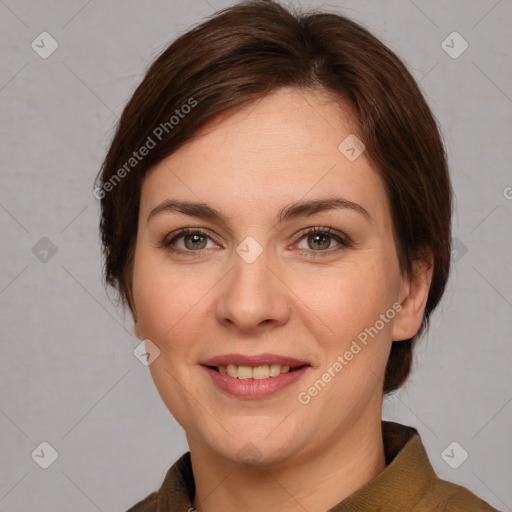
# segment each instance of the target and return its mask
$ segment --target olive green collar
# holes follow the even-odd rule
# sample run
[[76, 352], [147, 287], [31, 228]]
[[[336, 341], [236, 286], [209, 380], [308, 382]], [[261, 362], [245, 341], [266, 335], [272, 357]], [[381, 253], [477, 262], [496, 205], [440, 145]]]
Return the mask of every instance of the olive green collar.
[[[331, 509], [330, 512], [359, 512], [385, 510], [389, 512], [399, 512], [412, 509], [415, 503], [420, 501], [426, 490], [437, 477], [430, 463], [426, 452], [416, 429], [393, 422], [381, 421], [387, 468], [375, 478], [353, 494]], [[195, 492], [195, 486], [191, 463], [190, 452], [186, 452], [170, 469], [156, 497], [157, 512], [186, 511], [193, 507], [193, 499]]]

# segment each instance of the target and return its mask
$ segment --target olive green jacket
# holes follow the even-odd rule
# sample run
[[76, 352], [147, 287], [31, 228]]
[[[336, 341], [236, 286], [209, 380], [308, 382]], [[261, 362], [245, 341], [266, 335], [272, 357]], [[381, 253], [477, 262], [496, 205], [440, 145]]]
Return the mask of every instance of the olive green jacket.
[[[383, 421], [382, 428], [387, 467], [378, 476], [327, 512], [457, 512], [498, 512], [493, 508], [464, 487], [439, 479], [430, 463], [424, 447], [416, 429], [393, 422]], [[195, 487], [189, 451], [168, 470], [161, 488], [131, 508], [126, 512], [192, 512]]]

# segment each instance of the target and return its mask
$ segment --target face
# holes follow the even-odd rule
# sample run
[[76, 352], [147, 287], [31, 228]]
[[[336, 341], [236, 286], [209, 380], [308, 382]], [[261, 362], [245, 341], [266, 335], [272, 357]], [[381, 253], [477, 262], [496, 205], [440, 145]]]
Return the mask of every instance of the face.
[[291, 462], [333, 444], [341, 435], [347, 438], [371, 418], [380, 417], [384, 372], [392, 341], [414, 335], [422, 316], [408, 314], [405, 305], [411, 286], [400, 272], [395, 246], [389, 205], [381, 180], [363, 154], [354, 160], [350, 147], [343, 152], [337, 146], [355, 131], [350, 112], [320, 90], [308, 92], [282, 89], [227, 117], [209, 124], [191, 141], [153, 168], [143, 182], [133, 273], [133, 302], [136, 315], [135, 332], [140, 339], [149, 339], [161, 352], [149, 368], [164, 403], [185, 430], [191, 450], [198, 449], [236, 461], [252, 457], [260, 464]]

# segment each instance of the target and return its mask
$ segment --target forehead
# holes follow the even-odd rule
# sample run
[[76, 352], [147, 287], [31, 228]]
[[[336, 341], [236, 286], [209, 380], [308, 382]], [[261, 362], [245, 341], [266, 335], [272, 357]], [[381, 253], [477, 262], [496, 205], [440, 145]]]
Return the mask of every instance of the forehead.
[[170, 198], [208, 203], [232, 216], [241, 216], [245, 212], [256, 211], [260, 214], [274, 215], [277, 208], [291, 201], [337, 196], [359, 203], [366, 209], [372, 209], [378, 215], [385, 215], [387, 210], [384, 189], [378, 174], [372, 169], [364, 153], [354, 160], [349, 159], [339, 144], [355, 135], [357, 122], [348, 108], [323, 91], [302, 91], [281, 89], [238, 110], [219, 117], [205, 126], [186, 144], [154, 167], [144, 179], [140, 209], [147, 212], [160, 202]]

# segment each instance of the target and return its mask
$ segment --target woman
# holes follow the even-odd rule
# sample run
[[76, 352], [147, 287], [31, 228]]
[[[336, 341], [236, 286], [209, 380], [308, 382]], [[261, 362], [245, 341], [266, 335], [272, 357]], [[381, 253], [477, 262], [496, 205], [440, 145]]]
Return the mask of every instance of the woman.
[[298, 510], [489, 511], [493, 509], [465, 488], [437, 479], [415, 428], [381, 420], [383, 395], [399, 388], [409, 375], [413, 345], [442, 296], [449, 271], [451, 190], [444, 151], [436, 123], [414, 80], [397, 57], [362, 27], [343, 17], [331, 14], [294, 15], [274, 2], [255, 1], [228, 8], [179, 38], [154, 62], [125, 109], [102, 168], [96, 194], [102, 205], [101, 227], [107, 283], [116, 286], [133, 315], [135, 334], [145, 342], [145, 354], [156, 386], [168, 409], [185, 430], [190, 451], [171, 467], [160, 489], [129, 510], [136, 511]]

